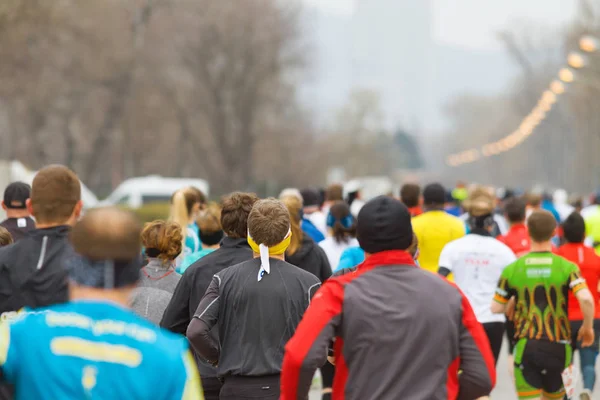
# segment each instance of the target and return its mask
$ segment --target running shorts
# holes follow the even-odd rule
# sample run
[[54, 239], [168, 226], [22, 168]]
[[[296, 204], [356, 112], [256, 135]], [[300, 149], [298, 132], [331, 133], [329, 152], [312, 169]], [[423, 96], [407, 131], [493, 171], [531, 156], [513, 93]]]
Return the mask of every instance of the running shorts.
[[561, 399], [565, 396], [565, 391], [562, 380], [562, 372], [571, 364], [572, 356], [572, 347], [568, 344], [558, 343], [541, 340], [520, 339], [515, 345], [514, 354], [514, 360], [515, 366], [514, 371], [516, 388], [519, 399], [537, 399], [543, 394], [546, 398], [553, 399]]

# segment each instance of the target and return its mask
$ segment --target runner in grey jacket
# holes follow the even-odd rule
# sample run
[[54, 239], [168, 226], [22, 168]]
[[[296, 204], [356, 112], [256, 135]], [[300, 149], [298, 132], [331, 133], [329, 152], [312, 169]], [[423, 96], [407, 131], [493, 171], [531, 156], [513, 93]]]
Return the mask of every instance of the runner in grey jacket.
[[407, 251], [412, 241], [411, 215], [406, 207], [396, 200], [386, 197], [378, 197], [363, 207], [358, 218], [358, 240], [368, 256], [355, 272], [329, 279], [317, 293], [291, 340], [287, 343], [281, 378], [281, 400], [307, 399], [314, 370], [326, 362], [327, 349], [333, 338], [336, 372], [332, 399], [389, 400], [405, 399], [409, 400], [476, 399], [490, 393], [495, 383], [495, 366], [489, 343], [468, 302], [458, 288], [444, 279], [417, 267]]

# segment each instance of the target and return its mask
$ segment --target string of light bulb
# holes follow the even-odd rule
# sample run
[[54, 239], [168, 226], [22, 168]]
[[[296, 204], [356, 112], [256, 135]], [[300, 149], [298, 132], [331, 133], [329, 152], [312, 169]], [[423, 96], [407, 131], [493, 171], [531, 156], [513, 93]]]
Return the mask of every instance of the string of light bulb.
[[[446, 160], [447, 165], [453, 167], [475, 162], [483, 158], [490, 157], [509, 151], [523, 143], [526, 139], [534, 133], [536, 128], [547, 116], [558, 100], [559, 96], [566, 92], [566, 85], [576, 80], [574, 70], [583, 68], [586, 64], [586, 60], [583, 55], [577, 52], [571, 52], [567, 58], [567, 66], [559, 70], [558, 75], [558, 79], [553, 80], [550, 84], [548, 89], [542, 94], [536, 105], [527, 116], [523, 119], [518, 128], [506, 136], [496, 141], [485, 144], [479, 148], [475, 147], [448, 156]], [[583, 52], [592, 53], [599, 49], [598, 41], [594, 37], [586, 35], [579, 39], [579, 47]]]

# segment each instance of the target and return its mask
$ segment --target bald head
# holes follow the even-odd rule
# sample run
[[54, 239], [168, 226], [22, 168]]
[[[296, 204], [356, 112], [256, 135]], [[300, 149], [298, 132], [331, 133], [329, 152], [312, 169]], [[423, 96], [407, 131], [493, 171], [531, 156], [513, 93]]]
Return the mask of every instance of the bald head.
[[83, 256], [92, 260], [115, 260], [126, 261], [135, 259], [141, 253], [141, 235], [142, 227], [135, 214], [116, 208], [108, 207], [90, 211], [75, 225], [71, 233], [71, 241], [76, 252]]

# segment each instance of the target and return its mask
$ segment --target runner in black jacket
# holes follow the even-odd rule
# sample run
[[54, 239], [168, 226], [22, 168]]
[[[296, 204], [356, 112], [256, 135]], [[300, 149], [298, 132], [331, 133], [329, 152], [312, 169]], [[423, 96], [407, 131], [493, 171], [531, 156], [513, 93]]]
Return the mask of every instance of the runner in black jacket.
[[[0, 312], [6, 316], [25, 307], [32, 308], [44, 307], [68, 301], [68, 284], [65, 260], [74, 254], [68, 239], [70, 228], [78, 219], [82, 209], [80, 181], [74, 173], [65, 166], [47, 166], [39, 171], [33, 181], [31, 196], [27, 203], [28, 208], [36, 219], [38, 227], [18, 242], [0, 249]], [[12, 399], [9, 387], [2, 385], [0, 389], [0, 399]]]
[[[199, 304], [215, 275], [224, 269], [253, 258], [253, 252], [247, 242], [247, 224], [248, 216], [254, 204], [258, 199], [255, 194], [234, 193], [223, 200], [221, 216], [221, 224], [226, 236], [221, 243], [221, 247], [210, 254], [200, 259], [187, 268], [177, 286], [171, 300], [164, 313], [160, 326], [180, 334], [185, 335], [188, 326], [194, 315]], [[217, 369], [195, 355], [201, 377], [206, 400], [218, 400], [221, 387], [221, 383], [217, 378]], [[218, 340], [218, 333], [216, 328], [210, 332], [214, 340]]]

